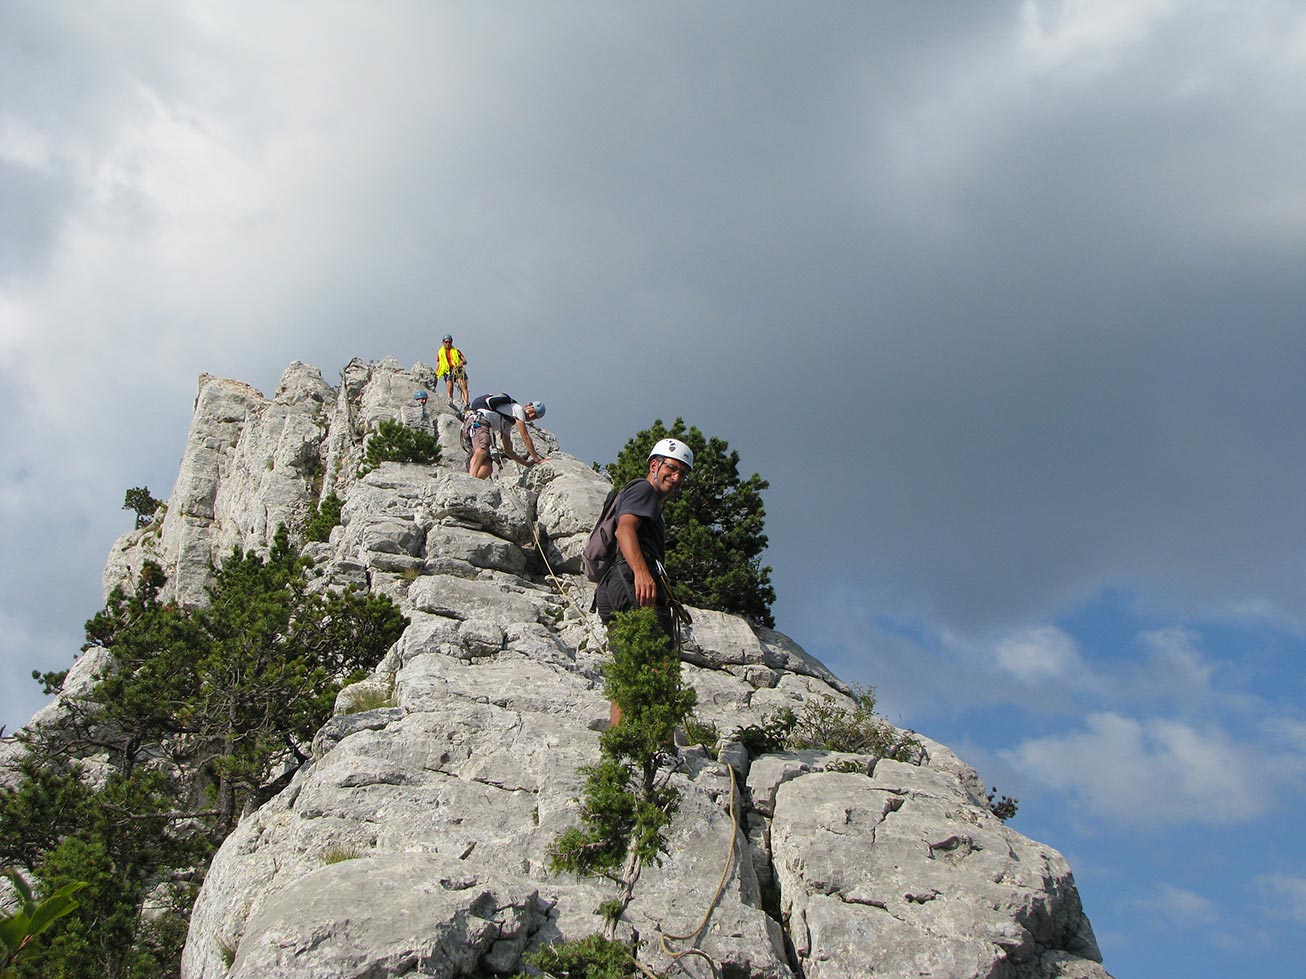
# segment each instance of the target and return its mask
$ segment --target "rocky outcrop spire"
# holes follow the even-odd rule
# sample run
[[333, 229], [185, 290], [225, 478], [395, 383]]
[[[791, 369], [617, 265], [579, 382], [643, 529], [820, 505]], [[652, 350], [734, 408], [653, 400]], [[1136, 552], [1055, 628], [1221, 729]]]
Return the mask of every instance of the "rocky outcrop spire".
[[[426, 367], [355, 361], [333, 390], [312, 367], [293, 363], [271, 401], [245, 385], [204, 376], [178, 481], [163, 522], [125, 536], [111, 554], [105, 584], [131, 578], [143, 559], [161, 560], [182, 600], [201, 601], [210, 570], [234, 546], [265, 548], [279, 523], [301, 528], [311, 503], [333, 490], [345, 500], [341, 524], [326, 543], [308, 545], [324, 586], [352, 583], [392, 596], [412, 622], [371, 678], [341, 692], [335, 716], [317, 734], [311, 759], [280, 794], [243, 820], [217, 853], [195, 908], [183, 965], [183, 979], [463, 976], [512, 973], [526, 949], [603, 930], [597, 907], [615, 891], [607, 882], [552, 875], [545, 850], [577, 817], [584, 767], [598, 760], [596, 733], [605, 724], [600, 626], [587, 611], [591, 590], [579, 575], [579, 550], [609, 487], [544, 431], [535, 441], [550, 461], [529, 471], [507, 462], [489, 482], [466, 477], [455, 418]], [[851, 706], [846, 686], [786, 636], [721, 613], [697, 609], [683, 655], [684, 677], [698, 692], [697, 718], [727, 734], [719, 754], [683, 746], [665, 775], [681, 794], [663, 863], [643, 868], [618, 933], [641, 938], [640, 960], [656, 971], [670, 968], [670, 956], [692, 945], [729, 977], [921, 976], [1100, 979], [1106, 975], [1069, 869], [1057, 851], [1019, 835], [990, 813], [978, 776], [945, 747], [925, 738], [913, 763], [821, 751], [750, 756], [728, 733], [817, 699]], [[434, 466], [387, 464], [359, 479], [355, 474], [366, 434], [387, 416], [427, 427], [440, 438], [444, 457]], [[417, 387], [433, 393], [425, 414], [410, 410]]]

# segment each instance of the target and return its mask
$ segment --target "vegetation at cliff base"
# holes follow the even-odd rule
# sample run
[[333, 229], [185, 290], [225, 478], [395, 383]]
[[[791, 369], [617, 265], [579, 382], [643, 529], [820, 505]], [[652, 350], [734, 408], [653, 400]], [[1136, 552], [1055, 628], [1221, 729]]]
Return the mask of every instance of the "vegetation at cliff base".
[[56, 921], [75, 910], [79, 903], [72, 896], [88, 884], [80, 881], [66, 885], [38, 901], [26, 880], [21, 874], [11, 870], [6, 873], [17, 899], [17, 906], [11, 913], [0, 915], [0, 979], [14, 979], [18, 975], [16, 965], [19, 958], [31, 948], [31, 943]]
[[659, 419], [629, 440], [616, 459], [602, 468], [617, 488], [648, 473], [648, 455], [658, 440], [671, 437], [685, 442], [694, 452], [694, 468], [679, 494], [663, 505], [667, 526], [667, 568], [679, 599], [689, 605], [740, 615], [758, 624], [775, 627], [771, 609], [776, 597], [770, 581], [771, 567], [762, 564], [761, 555], [768, 543], [764, 528], [765, 513], [760, 494], [770, 485], [757, 474], [741, 480], [738, 469], [739, 455], [722, 439], [705, 435], [679, 418], [669, 428]]
[[28, 868], [44, 893], [55, 893], [75, 881], [87, 882], [76, 908], [19, 964], [19, 977], [137, 979], [176, 975], [190, 909], [212, 852], [243, 814], [280, 790], [306, 756], [312, 736], [329, 716], [339, 688], [371, 671], [408, 623], [389, 599], [355, 591], [333, 592], [311, 586], [308, 565], [291, 546], [283, 527], [266, 557], [236, 549], [216, 574], [206, 608], [186, 608], [164, 598], [165, 576], [157, 565], [146, 563], [133, 589], [114, 588], [103, 610], [86, 623], [87, 648], [104, 647], [112, 664], [83, 698], [64, 698], [67, 719], [54, 728], [35, 727], [20, 734], [28, 750], [17, 786], [0, 791], [0, 863]]
[[[595, 934], [580, 939], [561, 941], [524, 956], [523, 961], [548, 976], [565, 977], [569, 979], [629, 979], [636, 974], [635, 960], [629, 947], [618, 941]], [[512, 979], [530, 979], [527, 973], [519, 973]]]

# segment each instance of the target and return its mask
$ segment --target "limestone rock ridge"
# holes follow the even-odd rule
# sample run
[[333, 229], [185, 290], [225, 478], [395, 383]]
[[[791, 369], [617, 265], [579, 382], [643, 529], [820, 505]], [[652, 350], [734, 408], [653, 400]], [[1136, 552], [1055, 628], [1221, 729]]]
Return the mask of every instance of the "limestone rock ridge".
[[[547, 870], [546, 848], [577, 817], [585, 767], [598, 759], [597, 734], [607, 717], [597, 617], [588, 612], [591, 588], [580, 575], [580, 551], [610, 485], [541, 427], [532, 436], [548, 462], [528, 470], [506, 461], [487, 482], [466, 476], [457, 416], [426, 365], [385, 360], [349, 362], [335, 387], [310, 365], [291, 363], [271, 399], [244, 383], [202, 375], [175, 487], [161, 519], [115, 543], [105, 569], [105, 590], [135, 578], [146, 559], [162, 564], [176, 600], [201, 604], [213, 570], [234, 548], [267, 549], [279, 524], [301, 532], [312, 506], [334, 491], [345, 504], [327, 542], [306, 544], [325, 587], [354, 583], [393, 598], [412, 622], [369, 679], [341, 691], [334, 715], [316, 735], [311, 759], [280, 794], [242, 820], [217, 853], [193, 911], [182, 979], [318, 979], [484, 976], [516, 972], [524, 951], [603, 930], [598, 906], [616, 890], [609, 881], [556, 876]], [[913, 763], [811, 750], [752, 758], [728, 737], [717, 757], [700, 747], [681, 747], [670, 778], [682, 797], [662, 863], [644, 867], [618, 931], [639, 936], [641, 963], [658, 973], [673, 967], [666, 950], [696, 946], [726, 979], [839, 979], [855, 976], [1021, 979], [1100, 979], [1108, 977], [1067, 863], [1056, 850], [1020, 835], [990, 812], [979, 776], [946, 747], [925, 737]], [[849, 688], [789, 637], [726, 614], [696, 609], [683, 654], [684, 677], [698, 692], [697, 716], [727, 734], [772, 712], [827, 697], [850, 706]], [[366, 439], [388, 417], [437, 435], [443, 456], [434, 466], [390, 463], [357, 477]], [[679, 961], [693, 975], [711, 973], [697, 956]], [[706, 914], [706, 924], [692, 941], [659, 940], [694, 929]], [[425, 409], [411, 398], [419, 387], [432, 392]], [[725, 865], [727, 885], [709, 909]]]

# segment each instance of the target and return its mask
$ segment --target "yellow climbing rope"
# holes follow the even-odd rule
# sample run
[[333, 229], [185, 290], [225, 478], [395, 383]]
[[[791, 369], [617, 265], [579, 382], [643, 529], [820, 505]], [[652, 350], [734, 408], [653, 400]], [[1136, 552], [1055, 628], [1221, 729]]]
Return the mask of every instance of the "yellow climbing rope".
[[715, 891], [702, 917], [694, 929], [684, 934], [661, 933], [659, 937], [660, 948], [673, 962], [690, 955], [701, 957], [708, 961], [714, 976], [719, 974], [714, 960], [700, 949], [690, 948], [676, 953], [667, 942], [674, 941], [696, 941], [707, 926], [711, 916], [724, 892], [734, 860], [736, 835], [738, 830], [736, 806], [737, 796], [737, 783], [734, 767], [727, 762], [726, 767], [730, 777], [730, 803], [729, 808], [730, 822], [728, 847], [720, 878]]

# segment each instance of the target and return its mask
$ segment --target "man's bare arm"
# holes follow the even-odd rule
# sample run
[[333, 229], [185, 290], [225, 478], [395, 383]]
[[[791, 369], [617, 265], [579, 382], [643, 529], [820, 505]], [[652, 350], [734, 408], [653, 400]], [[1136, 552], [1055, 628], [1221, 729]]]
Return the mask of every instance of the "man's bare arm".
[[544, 462], [544, 457], [539, 455], [534, 446], [525, 422], [520, 419], [516, 419], [515, 424], [530, 455], [536, 463]]
[[507, 456], [523, 466], [529, 466], [532, 464], [530, 459], [523, 457], [516, 452], [509, 434], [505, 432], [501, 434], [501, 441], [504, 453]]
[[633, 514], [627, 513], [619, 517], [615, 533], [617, 542], [623, 556], [634, 573], [635, 597], [640, 606], [655, 605], [657, 597], [657, 587], [638, 544], [637, 530], [641, 518]]

